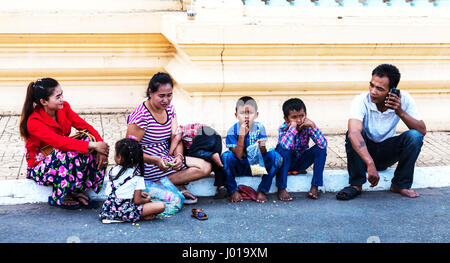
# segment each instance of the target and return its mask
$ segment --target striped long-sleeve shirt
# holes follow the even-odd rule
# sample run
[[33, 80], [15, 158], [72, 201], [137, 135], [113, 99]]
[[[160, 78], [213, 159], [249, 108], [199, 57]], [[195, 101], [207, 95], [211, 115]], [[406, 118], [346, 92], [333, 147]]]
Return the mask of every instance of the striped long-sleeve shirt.
[[303, 153], [309, 148], [309, 139], [311, 138], [319, 148], [324, 149], [327, 147], [327, 141], [324, 136], [320, 129], [316, 127], [313, 129], [309, 127], [305, 129], [303, 129], [299, 132], [296, 128], [292, 127], [287, 128], [290, 124], [287, 122], [285, 122], [280, 126], [279, 131], [278, 143], [284, 150], [293, 150], [297, 158], [300, 158]]

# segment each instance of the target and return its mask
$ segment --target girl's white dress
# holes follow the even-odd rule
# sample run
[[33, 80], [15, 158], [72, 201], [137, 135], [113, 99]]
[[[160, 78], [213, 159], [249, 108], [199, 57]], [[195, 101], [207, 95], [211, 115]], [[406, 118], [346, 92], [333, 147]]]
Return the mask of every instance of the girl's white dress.
[[[110, 183], [109, 187], [105, 190], [107, 194], [109, 193], [107, 200], [103, 203], [102, 210], [99, 216], [101, 219], [118, 220], [132, 222], [140, 220], [142, 216], [143, 205], [136, 205], [133, 200], [135, 190], [145, 190], [145, 184], [143, 176], [134, 176], [134, 169], [129, 168], [118, 178]], [[114, 178], [122, 168], [119, 164], [110, 170], [110, 174]]]

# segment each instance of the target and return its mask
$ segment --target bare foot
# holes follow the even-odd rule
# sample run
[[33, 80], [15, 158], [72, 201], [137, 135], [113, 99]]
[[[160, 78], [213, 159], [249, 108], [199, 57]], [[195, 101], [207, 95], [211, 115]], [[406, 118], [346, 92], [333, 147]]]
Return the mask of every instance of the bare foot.
[[268, 201], [267, 196], [264, 194], [266, 193], [264, 193], [259, 190], [257, 191], [256, 202], [260, 203], [264, 203]]
[[193, 194], [188, 191], [184, 185], [178, 185], [176, 186], [178, 190], [182, 193], [186, 200], [195, 200], [197, 197], [193, 195]]
[[312, 199], [317, 200], [318, 198], [318, 187], [316, 186], [311, 186], [310, 190], [308, 194], [308, 197]]
[[215, 163], [220, 167], [223, 168], [224, 166], [220, 158], [220, 157], [219, 153], [214, 153], [211, 157], [211, 158], [214, 162]]
[[390, 190], [391, 192], [398, 193], [404, 196], [411, 198], [415, 198], [421, 196], [418, 193], [411, 189], [407, 189], [399, 188], [391, 184]]
[[282, 201], [292, 201], [293, 199], [290, 195], [286, 190], [287, 189], [279, 189], [278, 192], [278, 199]]
[[235, 191], [231, 196], [231, 202], [242, 202], [244, 200], [241, 194], [237, 191]]
[[143, 217], [144, 220], [152, 220], [156, 218], [156, 215], [153, 214]]
[[89, 204], [88, 199], [89, 201], [89, 197], [86, 194], [82, 193], [76, 193], [78, 194], [73, 193], [70, 195], [74, 198], [75, 198], [84, 205], [87, 206]]

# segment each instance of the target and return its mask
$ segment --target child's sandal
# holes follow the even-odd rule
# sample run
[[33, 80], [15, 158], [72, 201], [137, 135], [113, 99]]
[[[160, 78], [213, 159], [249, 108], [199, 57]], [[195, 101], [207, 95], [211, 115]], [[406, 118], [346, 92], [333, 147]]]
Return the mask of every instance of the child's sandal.
[[207, 220], [208, 218], [208, 216], [204, 213], [203, 209], [194, 209], [196, 208], [192, 209], [192, 214], [191, 216], [199, 220]]

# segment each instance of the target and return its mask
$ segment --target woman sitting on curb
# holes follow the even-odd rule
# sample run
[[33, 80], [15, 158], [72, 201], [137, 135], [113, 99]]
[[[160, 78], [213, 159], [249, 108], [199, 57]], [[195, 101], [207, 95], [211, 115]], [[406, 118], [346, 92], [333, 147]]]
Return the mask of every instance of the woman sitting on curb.
[[[84, 192], [89, 188], [98, 193], [102, 186], [108, 160], [109, 147], [94, 128], [75, 113], [67, 102], [63, 100], [63, 92], [58, 82], [51, 78], [43, 78], [29, 84], [27, 90], [26, 98], [23, 106], [20, 124], [20, 136], [25, 140], [26, 156], [28, 166], [26, 178], [33, 180], [41, 185], [53, 185], [53, 191], [47, 202], [51, 205], [67, 209], [77, 209], [83, 206], [87, 208], [93, 208], [94, 204]], [[96, 142], [90, 142], [86, 136], [76, 139], [69, 137], [72, 127], [78, 130], [85, 129], [96, 138]], [[47, 145], [56, 149], [46, 156], [41, 151]], [[90, 149], [93, 153], [87, 153]]]
[[167, 176], [172, 183], [177, 186], [186, 199], [183, 204], [192, 204], [196, 203], [198, 199], [187, 190], [184, 185], [189, 182], [203, 178], [210, 175], [211, 171], [211, 164], [202, 159], [183, 155], [183, 147], [181, 144], [176, 147], [172, 154], [169, 154], [172, 136], [175, 132], [178, 126], [175, 108], [171, 104], [173, 92], [173, 82], [170, 76], [166, 73], [160, 73], [154, 75], [149, 83], [147, 91], [147, 100], [140, 105], [128, 116], [127, 121], [128, 126], [126, 137], [131, 136], [140, 142], [144, 152], [145, 172], [144, 178], [146, 182], [156, 182]]

